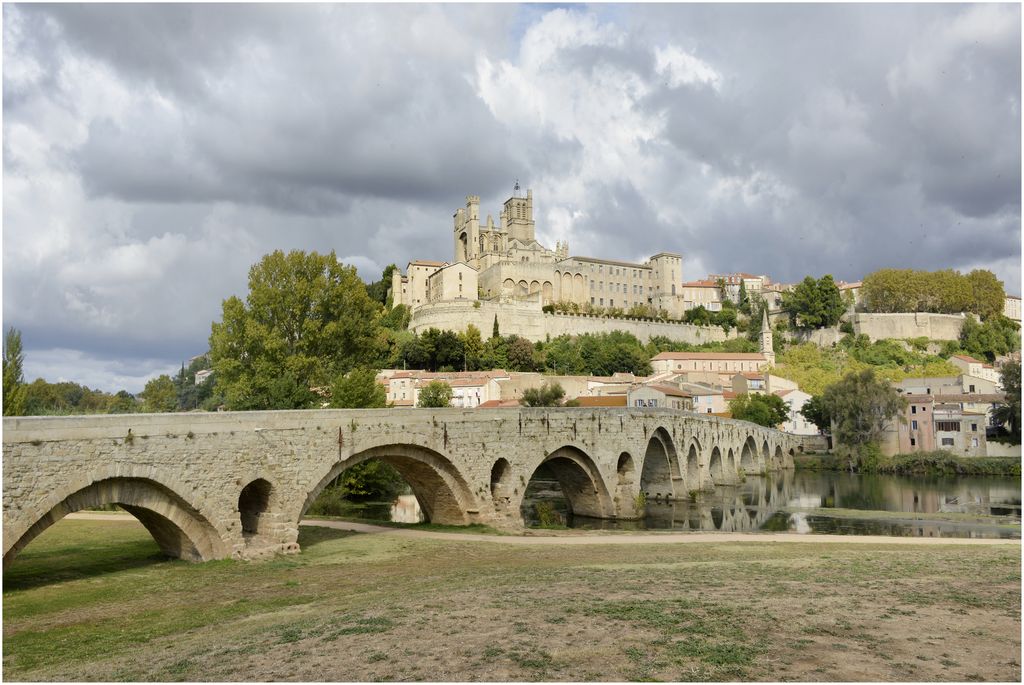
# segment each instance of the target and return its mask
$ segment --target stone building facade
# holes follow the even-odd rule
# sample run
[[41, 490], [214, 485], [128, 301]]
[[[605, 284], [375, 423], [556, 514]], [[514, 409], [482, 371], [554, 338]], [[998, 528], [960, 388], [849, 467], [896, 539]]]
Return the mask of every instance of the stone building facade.
[[[417, 321], [417, 309], [428, 304], [486, 301], [504, 303], [539, 301], [541, 306], [560, 302], [598, 308], [627, 310], [639, 304], [667, 311], [672, 318], [679, 318], [689, 306], [682, 289], [682, 255], [662, 251], [641, 263], [569, 255], [567, 242], [557, 242], [553, 251], [536, 240], [532, 190], [527, 190], [525, 198], [515, 194], [505, 202], [496, 224], [490, 214], [481, 221], [478, 196], [467, 196], [465, 207], [457, 210], [453, 217], [453, 260], [449, 262], [415, 260], [409, 263], [405, 275], [396, 269], [392, 277], [392, 302], [411, 307], [414, 329]], [[624, 321], [617, 329], [630, 330], [631, 324]], [[506, 333], [523, 333], [510, 329]]]

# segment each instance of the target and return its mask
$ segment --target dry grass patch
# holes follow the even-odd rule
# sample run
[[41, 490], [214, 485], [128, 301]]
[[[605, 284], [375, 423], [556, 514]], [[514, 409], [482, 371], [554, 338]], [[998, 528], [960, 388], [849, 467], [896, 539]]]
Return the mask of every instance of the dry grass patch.
[[218, 562], [196, 565], [162, 560], [142, 527], [131, 523], [62, 521], [34, 541], [4, 576], [4, 672], [9, 680], [517, 680], [1020, 680], [1020, 547], [921, 546], [763, 543], [686, 545], [511, 546], [469, 541], [424, 540], [302, 527], [303, 554], [258, 563]]

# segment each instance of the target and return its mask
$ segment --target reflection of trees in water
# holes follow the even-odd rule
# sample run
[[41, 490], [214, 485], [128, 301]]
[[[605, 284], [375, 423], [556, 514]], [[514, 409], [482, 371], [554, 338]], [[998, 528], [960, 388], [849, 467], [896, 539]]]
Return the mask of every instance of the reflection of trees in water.
[[[785, 507], [865, 509], [930, 513], [940, 511], [973, 511], [986, 514], [1020, 517], [1020, 485], [1010, 480], [994, 478], [932, 479], [878, 475], [862, 476], [832, 472], [802, 472], [785, 471], [765, 476], [748, 476], [745, 482], [733, 485], [718, 485], [712, 490], [698, 493], [695, 500], [685, 499], [670, 502], [648, 500], [642, 521], [609, 521], [573, 516], [566, 503], [556, 503], [556, 509], [566, 515], [568, 524], [573, 527], [647, 529], [737, 532], [791, 529], [789, 515], [779, 513]], [[820, 516], [810, 516], [805, 519], [814, 532], [928, 536], [975, 535], [968, 527], [940, 524], [851, 519], [842, 520]], [[523, 508], [524, 519], [529, 524], [535, 519], [531, 510], [536, 497], [562, 497], [557, 481], [538, 478], [531, 482]]]

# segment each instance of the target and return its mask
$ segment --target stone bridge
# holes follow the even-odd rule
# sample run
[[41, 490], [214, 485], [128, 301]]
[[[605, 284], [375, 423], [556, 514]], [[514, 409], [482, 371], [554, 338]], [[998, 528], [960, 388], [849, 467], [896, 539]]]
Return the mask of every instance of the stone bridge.
[[517, 408], [486, 410], [333, 410], [10, 418], [3, 419], [3, 528], [5, 565], [36, 536], [70, 512], [113, 503], [136, 515], [166, 554], [187, 559], [252, 558], [274, 553], [298, 551], [298, 522], [323, 488], [350, 466], [375, 457], [395, 467], [411, 487], [429, 521], [450, 524], [484, 523], [507, 528], [522, 526], [520, 507], [527, 484], [539, 469], [559, 483], [573, 513], [607, 519], [637, 519], [636, 502], [641, 491], [658, 500], [685, 499], [691, 491], [737, 482], [746, 474], [792, 468], [792, 455], [802, 447], [802, 438], [748, 423], [668, 410], [612, 408]]

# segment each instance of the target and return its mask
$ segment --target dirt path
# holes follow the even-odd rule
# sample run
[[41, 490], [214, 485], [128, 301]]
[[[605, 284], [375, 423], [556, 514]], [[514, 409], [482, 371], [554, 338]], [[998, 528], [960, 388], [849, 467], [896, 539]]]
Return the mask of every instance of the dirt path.
[[[598, 531], [544, 531], [540, 533], [529, 531], [522, 535], [493, 535], [394, 528], [354, 522], [328, 520], [304, 519], [300, 524], [357, 532], [408, 538], [487, 542], [516, 545], [673, 544], [742, 542], [805, 543], [894, 544], [926, 545], [930, 544], [983, 545], [1020, 545], [1021, 539], [941, 538], [773, 533], [723, 533], [701, 532], [678, 533], [664, 532], [626, 533]], [[134, 519], [129, 514], [116, 512], [106, 513], [79, 512], [66, 516], [71, 519], [94, 520], [115, 520]]]

